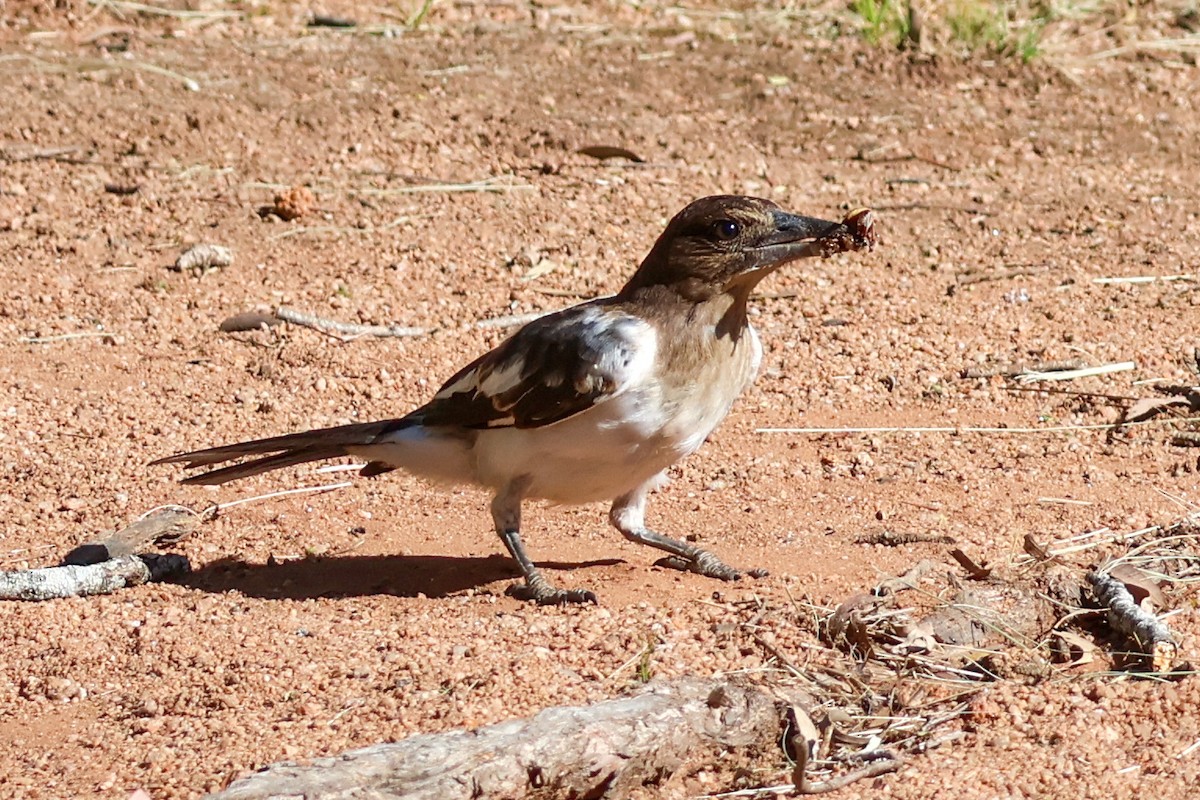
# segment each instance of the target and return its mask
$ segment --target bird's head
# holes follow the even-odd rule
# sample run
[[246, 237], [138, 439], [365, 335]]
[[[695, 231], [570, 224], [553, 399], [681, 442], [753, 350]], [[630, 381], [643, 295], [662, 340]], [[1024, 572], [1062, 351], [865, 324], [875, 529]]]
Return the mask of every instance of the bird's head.
[[868, 211], [856, 212], [841, 223], [787, 213], [770, 200], [752, 197], [723, 195], [701, 198], [691, 203], [673, 218], [627, 286], [627, 291], [642, 286], [671, 286], [687, 299], [701, 301], [725, 292], [745, 296], [766, 275], [790, 261], [870, 246], [875, 241]]

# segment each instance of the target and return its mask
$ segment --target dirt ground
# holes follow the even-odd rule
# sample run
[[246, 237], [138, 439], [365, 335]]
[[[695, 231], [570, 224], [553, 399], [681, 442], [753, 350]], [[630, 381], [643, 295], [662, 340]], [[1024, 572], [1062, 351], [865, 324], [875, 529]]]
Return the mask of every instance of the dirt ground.
[[[651, 502], [650, 521], [664, 531], [693, 536], [732, 565], [770, 568], [770, 577], [725, 585], [651, 566], [656, 556], [608, 529], [604, 507], [527, 509], [526, 543], [560, 585], [595, 589], [599, 607], [537, 608], [505, 596], [516, 574], [493, 533], [482, 492], [436, 489], [397, 473], [323, 494], [275, 497], [232, 507], [175, 548], [193, 562], [189, 579], [83, 599], [0, 606], [0, 796], [193, 798], [267, 764], [615, 697], [647, 677], [764, 670], [770, 657], [723, 626], [738, 600], [829, 605], [927, 557], [948, 562], [944, 543], [881, 547], [855, 541], [877, 531], [946, 535], [981, 562], [1009, 563], [1029, 532], [1045, 542], [1101, 528], [1124, 532], [1183, 518], [1200, 498], [1196, 450], [1171, 444], [1176, 422], [1106, 430], [1132, 398], [1152, 395], [1152, 382], [1195, 384], [1195, 281], [1096, 282], [1100, 278], [1194, 274], [1200, 261], [1200, 72], [1171, 56], [1102, 59], [1076, 67], [915, 55], [810, 33], [804, 15], [726, 15], [654, 5], [438, 4], [420, 31], [306, 29], [309, 6], [279, 4], [233, 19], [122, 15], [98, 5], [0, 3], [0, 569], [53, 565], [72, 547], [165, 502], [193, 507], [345, 479], [307, 467], [212, 489], [178, 486], [179, 470], [146, 463], [179, 450], [352, 421], [400, 416], [505, 332], [472, 327], [477, 320], [549, 309], [617, 289], [675, 210], [713, 192], [765, 195], [794, 211], [837, 218], [851, 206], [874, 207], [884, 242], [875, 252], [800, 263], [765, 282], [753, 313], [767, 352], [759, 379], [720, 429]], [[1200, 685], [1105, 679], [1066, 671], [1038, 685], [996, 685], [969, 736], [837, 797], [1190, 797], [1200, 773]], [[226, 335], [217, 326], [230, 314], [284, 305], [343, 321], [430, 326], [426, 337], [343, 339], [296, 327]], [[1134, 362], [1134, 369], [1025, 391], [1004, 377], [962, 378], [968, 368], [1078, 360], [1087, 365]], [[647, 795], [680, 798], [788, 780], [785, 763], [748, 775], [720, 762], [674, 777]], [[202, 275], [171, 270], [178, 253], [198, 241], [232, 247], [234, 263]], [[259, 212], [281, 187], [312, 187], [316, 209], [289, 223]], [[1193, 660], [1200, 624], [1193, 592], [1170, 623]], [[575, 152], [588, 144], [627, 147], [645, 162], [601, 161]], [[810, 636], [777, 621], [770, 631], [778, 649], [799, 653]], [[387, 26], [396, 18], [332, 2], [317, 10]], [[764, 428], [853, 429], [848, 432], [763, 432]]]

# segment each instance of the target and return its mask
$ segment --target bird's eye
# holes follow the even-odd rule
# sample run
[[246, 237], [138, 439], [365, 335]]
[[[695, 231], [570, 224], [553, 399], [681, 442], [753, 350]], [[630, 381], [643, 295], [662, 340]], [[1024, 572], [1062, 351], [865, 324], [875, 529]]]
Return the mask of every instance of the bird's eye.
[[713, 226], [713, 235], [719, 240], [724, 241], [728, 241], [737, 237], [741, 231], [741, 227], [736, 221], [728, 219], [720, 219]]

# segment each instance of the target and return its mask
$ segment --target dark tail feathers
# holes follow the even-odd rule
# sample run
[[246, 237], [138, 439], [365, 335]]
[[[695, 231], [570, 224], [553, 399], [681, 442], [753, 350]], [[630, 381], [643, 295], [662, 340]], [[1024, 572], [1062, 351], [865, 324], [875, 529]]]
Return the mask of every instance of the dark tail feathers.
[[[241, 464], [236, 464], [184, 478], [181, 482], [186, 484], [216, 485], [269, 471], [304, 463], [350, 455], [348, 447], [374, 444], [381, 437], [418, 423], [408, 418], [361, 423], [314, 430], [188, 452], [157, 459], [151, 465], [181, 463], [190, 468], [213, 465], [247, 456], [263, 456]], [[376, 475], [391, 469], [388, 465], [372, 461], [361, 472], [365, 475]]]

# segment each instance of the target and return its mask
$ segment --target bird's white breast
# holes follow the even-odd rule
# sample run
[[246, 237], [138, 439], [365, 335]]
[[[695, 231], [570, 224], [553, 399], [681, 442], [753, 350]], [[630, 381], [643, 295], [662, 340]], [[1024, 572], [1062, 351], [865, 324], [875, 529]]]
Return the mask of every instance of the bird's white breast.
[[752, 329], [736, 347], [718, 349], [711, 357], [701, 360], [699, 373], [672, 379], [665, 373], [654, 329], [647, 325], [646, 338], [639, 345], [637, 358], [626, 367], [622, 390], [585, 411], [554, 424], [537, 428], [503, 428], [480, 431], [472, 452], [477, 482], [499, 490], [518, 477], [529, 476], [528, 495], [565, 503], [581, 503], [613, 499], [644, 484], [672, 464], [697, 449], [728, 412], [737, 397], [753, 379], [761, 359], [761, 344]]

